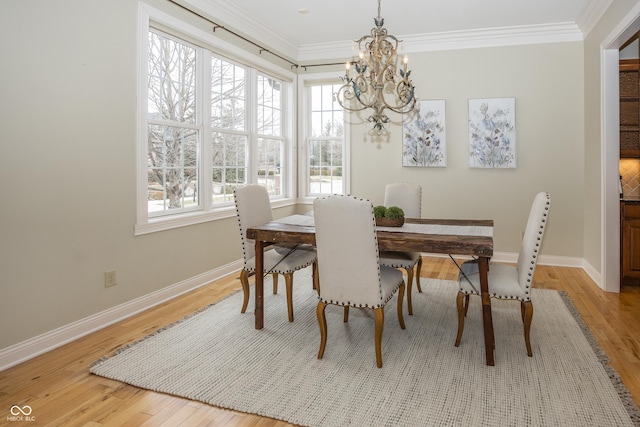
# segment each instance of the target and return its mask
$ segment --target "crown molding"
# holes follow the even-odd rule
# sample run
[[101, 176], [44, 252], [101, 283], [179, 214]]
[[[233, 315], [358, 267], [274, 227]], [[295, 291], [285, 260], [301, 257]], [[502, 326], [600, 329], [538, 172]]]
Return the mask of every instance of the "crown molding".
[[[432, 33], [413, 35], [398, 36], [404, 43], [404, 53], [419, 52], [504, 46], [549, 43], [583, 41], [583, 34], [579, 27], [573, 22], [550, 24], [506, 27], [475, 30]], [[335, 60], [353, 57], [352, 40], [322, 44], [305, 45], [301, 46], [296, 59], [300, 62], [310, 62], [316, 60]]]
[[[579, 15], [579, 24], [568, 22], [550, 24], [519, 26], [420, 34], [399, 36], [404, 42], [404, 52], [419, 52], [503, 46], [549, 43], [581, 41], [599, 20], [613, 0], [589, 0]], [[273, 51], [298, 63], [311, 63], [321, 61], [341, 61], [353, 56], [353, 40], [303, 45], [299, 46], [282, 36], [277, 30], [266, 26], [248, 14], [240, 10], [229, 0], [180, 0], [181, 3], [215, 22], [256, 41]], [[211, 16], [210, 10], [215, 10], [215, 16]]]
[[588, 0], [576, 19], [576, 23], [583, 33], [583, 38], [586, 38], [613, 2], [613, 0]]

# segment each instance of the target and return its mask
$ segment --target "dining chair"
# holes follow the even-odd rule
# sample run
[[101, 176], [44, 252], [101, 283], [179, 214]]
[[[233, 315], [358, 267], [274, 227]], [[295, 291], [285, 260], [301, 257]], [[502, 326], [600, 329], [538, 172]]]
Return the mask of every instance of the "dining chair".
[[400, 328], [405, 329], [402, 309], [405, 284], [401, 272], [397, 269], [380, 265], [372, 202], [351, 196], [335, 195], [314, 200], [315, 227], [318, 262], [319, 300], [316, 311], [321, 337], [318, 359], [322, 359], [327, 341], [327, 326], [325, 313], [326, 305], [331, 304], [344, 307], [344, 322], [348, 321], [349, 307], [373, 309], [375, 321], [375, 348], [377, 367], [382, 368], [382, 356], [381, 347], [385, 305], [398, 291], [397, 312]]
[[[521, 244], [516, 266], [497, 263], [491, 263], [488, 274], [489, 293], [492, 298], [501, 299], [520, 300], [521, 316], [524, 326], [524, 336], [528, 357], [532, 356], [530, 340], [530, 330], [533, 313], [531, 294], [532, 283], [550, 210], [550, 195], [546, 192], [540, 192], [535, 197], [530, 212], [524, 235]], [[458, 279], [459, 289], [456, 302], [458, 315], [458, 329], [455, 346], [459, 347], [464, 327], [464, 321], [468, 308], [470, 294], [479, 295], [480, 284], [478, 263], [471, 259], [461, 265]]]
[[[246, 237], [246, 230], [251, 227], [261, 225], [273, 220], [273, 216], [267, 189], [263, 186], [256, 184], [252, 184], [243, 187], [239, 187], [234, 190], [234, 196], [238, 223], [240, 231], [243, 251], [244, 265], [240, 275], [240, 279], [244, 295], [241, 313], [246, 311], [250, 295], [249, 276], [253, 273], [258, 274], [255, 270], [255, 242]], [[316, 249], [309, 245], [299, 245], [291, 247], [273, 246], [264, 251], [264, 268], [262, 274], [272, 274], [273, 280], [273, 293], [277, 294], [278, 274], [284, 275], [285, 280], [288, 315], [289, 322], [294, 321], [293, 308], [293, 276], [294, 272], [310, 265], [313, 265], [313, 283], [316, 284]]]
[[[404, 212], [406, 218], [421, 218], [421, 203], [422, 193], [420, 185], [408, 183], [396, 183], [386, 185], [385, 190], [384, 205], [388, 207], [393, 206], [399, 206]], [[408, 284], [407, 297], [408, 313], [412, 316], [411, 289], [415, 270], [415, 279], [418, 292], [422, 292], [420, 281], [420, 275], [422, 264], [421, 252], [408, 252], [380, 251], [380, 264], [385, 266], [404, 269], [407, 274], [407, 286]]]

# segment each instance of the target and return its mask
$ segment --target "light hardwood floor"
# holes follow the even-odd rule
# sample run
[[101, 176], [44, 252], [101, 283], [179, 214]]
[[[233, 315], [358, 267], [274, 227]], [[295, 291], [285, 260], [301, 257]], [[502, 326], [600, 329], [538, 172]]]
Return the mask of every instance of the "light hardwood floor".
[[[173, 322], [240, 289], [239, 280], [234, 276], [210, 284], [183, 296], [137, 315], [0, 373], [0, 425], [75, 426], [158, 426], [162, 425], [171, 426], [287, 426], [291, 424], [258, 416], [239, 413], [180, 398], [141, 389], [89, 374], [88, 369], [92, 362]], [[636, 404], [640, 407], [640, 286], [626, 286], [620, 294], [605, 293], [598, 288], [581, 269], [538, 266], [534, 287], [563, 290], [571, 297], [584, 319], [632, 395]], [[447, 258], [426, 257], [423, 263], [422, 277], [454, 280], [456, 276], [455, 265]], [[6, 418], [12, 405], [31, 405], [35, 422], [22, 424], [15, 423]]]

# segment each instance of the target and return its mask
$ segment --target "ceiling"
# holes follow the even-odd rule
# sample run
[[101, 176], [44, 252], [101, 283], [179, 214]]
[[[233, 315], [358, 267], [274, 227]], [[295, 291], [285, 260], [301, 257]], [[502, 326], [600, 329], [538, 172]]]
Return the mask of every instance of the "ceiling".
[[[502, 38], [502, 44], [511, 44], [523, 38], [560, 37], [558, 41], [583, 39], [613, 0], [381, 0], [381, 13], [389, 33], [405, 40], [405, 51], [429, 50], [425, 43], [435, 49], [439, 45], [453, 41]], [[352, 41], [371, 32], [378, 9], [378, 2], [374, 0], [182, 0], [183, 4], [222, 25], [295, 60], [314, 59], [345, 56], [345, 49], [351, 50]]]

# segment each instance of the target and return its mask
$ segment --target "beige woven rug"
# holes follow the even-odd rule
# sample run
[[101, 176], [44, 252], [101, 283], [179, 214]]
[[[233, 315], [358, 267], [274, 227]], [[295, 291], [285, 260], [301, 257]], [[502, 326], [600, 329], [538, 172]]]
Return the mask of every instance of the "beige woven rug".
[[[406, 331], [399, 328], [393, 299], [387, 306], [382, 348], [384, 367], [376, 368], [373, 338], [373, 319], [369, 311], [352, 309], [349, 323], [343, 324], [341, 307], [327, 307], [328, 341], [323, 360], [317, 360], [319, 336], [315, 310], [317, 300], [311, 289], [309, 273], [304, 271], [295, 274], [294, 293], [295, 322], [287, 322], [284, 288], [278, 295], [265, 292], [265, 329], [254, 330], [254, 316], [249, 312], [240, 315], [242, 294], [238, 293], [97, 362], [91, 368], [92, 373], [144, 388], [204, 402], [220, 407], [266, 416], [305, 426], [532, 426], [640, 426], [640, 413], [614, 371], [606, 366], [606, 360], [569, 303], [556, 291], [534, 289], [534, 315], [531, 334], [534, 357], [526, 357], [518, 302], [494, 301], [493, 312], [496, 337], [496, 367], [486, 367], [485, 362], [479, 297], [472, 299], [461, 346], [454, 348], [457, 323], [455, 305], [456, 285], [451, 281], [423, 280], [423, 294], [413, 293], [414, 316], [405, 315]], [[269, 280], [265, 280], [267, 290], [271, 289]]]

